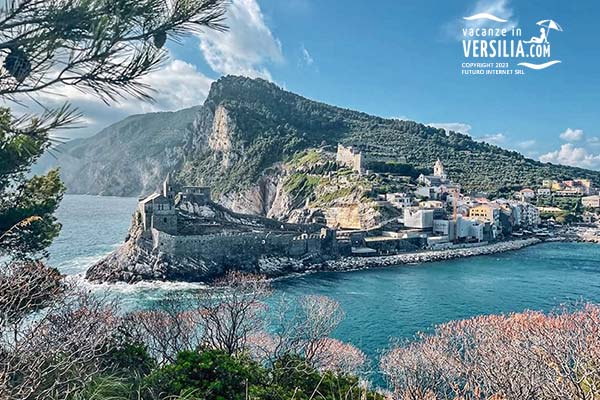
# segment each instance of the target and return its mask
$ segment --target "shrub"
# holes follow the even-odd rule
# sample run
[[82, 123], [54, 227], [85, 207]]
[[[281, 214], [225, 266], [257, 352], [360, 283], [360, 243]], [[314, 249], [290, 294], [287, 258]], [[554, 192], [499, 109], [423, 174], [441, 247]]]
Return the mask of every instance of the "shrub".
[[186, 392], [194, 391], [198, 397], [207, 400], [244, 400], [247, 388], [261, 383], [264, 379], [264, 369], [259, 365], [243, 355], [238, 357], [230, 356], [223, 351], [213, 350], [201, 351], [203, 352], [184, 351], [179, 353], [175, 362], [152, 372], [144, 381], [144, 385], [155, 398], [164, 398], [170, 396], [179, 395]]
[[517, 314], [481, 316], [466, 320], [449, 322], [438, 327], [432, 336], [422, 335], [419, 341], [394, 348], [384, 355], [381, 361], [382, 370], [389, 380], [397, 397], [403, 399], [445, 399], [449, 398], [472, 399], [535, 399], [542, 400], [575, 399], [588, 400], [599, 399], [600, 393], [600, 307], [596, 305], [586, 305], [579, 309], [552, 314], [536, 312], [526, 312]]

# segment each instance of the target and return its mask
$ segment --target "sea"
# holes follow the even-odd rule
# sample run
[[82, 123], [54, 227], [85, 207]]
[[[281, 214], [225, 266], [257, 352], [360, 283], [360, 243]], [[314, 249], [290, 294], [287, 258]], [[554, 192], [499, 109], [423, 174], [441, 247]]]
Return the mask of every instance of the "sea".
[[[437, 325], [451, 320], [468, 318], [474, 315], [518, 312], [529, 310], [553, 311], [564, 305], [570, 306], [582, 302], [600, 302], [600, 245], [596, 244], [554, 242], [542, 244], [511, 252], [438, 262], [347, 272], [325, 272], [291, 276], [273, 282], [275, 294], [291, 297], [313, 294], [329, 296], [340, 303], [346, 316], [334, 334], [336, 338], [353, 344], [365, 352], [375, 364], [379, 356], [392, 342], [412, 339], [418, 332], [429, 332]], [[49, 249], [49, 264], [56, 267], [70, 279], [115, 298], [125, 310], [151, 308], [154, 303], [173, 291], [204, 290], [204, 284], [151, 282], [133, 285], [121, 284], [105, 284], [93, 285], [85, 282], [83, 276], [89, 266], [119, 246], [124, 240], [137, 202], [135, 198], [108, 197], [81, 195], [66, 195], [57, 212], [58, 219], [63, 225], [61, 233]]]

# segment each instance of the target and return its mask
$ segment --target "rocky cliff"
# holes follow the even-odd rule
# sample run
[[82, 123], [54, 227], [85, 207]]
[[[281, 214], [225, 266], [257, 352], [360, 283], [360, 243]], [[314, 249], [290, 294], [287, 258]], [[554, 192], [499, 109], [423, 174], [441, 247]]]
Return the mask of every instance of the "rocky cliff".
[[[69, 192], [114, 195], [135, 196], [153, 191], [167, 172], [177, 171], [177, 179], [184, 183], [212, 186], [216, 200], [237, 211], [280, 217], [291, 214], [297, 205], [307, 199], [293, 197], [285, 191], [286, 165], [297, 153], [312, 148], [334, 147], [339, 142], [360, 144], [373, 156], [401, 159], [417, 168], [429, 168], [438, 157], [443, 160], [450, 178], [461, 183], [465, 189], [485, 190], [502, 194], [509, 193], [517, 188], [540, 183], [542, 179], [589, 178], [600, 186], [600, 172], [541, 163], [489, 144], [474, 141], [467, 135], [437, 129], [413, 122], [381, 118], [309, 100], [263, 80], [229, 76], [215, 81], [204, 105], [170, 113], [155, 113], [132, 116], [103, 130], [95, 136], [66, 143], [57, 149], [58, 161]], [[56, 163], [46, 160], [43, 167]]]

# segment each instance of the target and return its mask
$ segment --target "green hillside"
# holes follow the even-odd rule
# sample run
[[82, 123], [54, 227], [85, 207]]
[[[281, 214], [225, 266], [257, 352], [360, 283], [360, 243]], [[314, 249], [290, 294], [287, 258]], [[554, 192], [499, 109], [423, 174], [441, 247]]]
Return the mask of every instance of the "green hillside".
[[312, 147], [341, 143], [362, 145], [373, 155], [403, 158], [418, 168], [429, 168], [438, 157], [443, 160], [451, 179], [462, 183], [466, 189], [496, 192], [507, 192], [519, 187], [539, 184], [544, 179], [590, 178], [600, 185], [600, 172], [571, 167], [542, 163], [525, 157], [517, 152], [505, 150], [486, 143], [475, 141], [470, 137], [461, 133], [449, 132], [414, 122], [382, 118], [309, 100], [300, 96], [283, 90], [273, 84], [263, 80], [228, 76], [214, 83], [205, 105], [213, 110], [220, 105], [228, 109], [237, 127], [234, 138], [244, 150], [242, 157], [227, 169], [227, 174], [210, 174], [218, 168], [219, 159], [209, 152], [201, 152], [190, 155], [187, 159], [182, 177], [189, 182], [211, 183], [221, 190], [229, 190], [255, 182], [258, 176], [275, 162], [288, 159], [297, 151]]
[[[284, 90], [266, 80], [227, 76], [214, 82], [204, 105], [176, 112], [143, 114], [130, 117], [108, 127], [95, 136], [66, 143], [57, 149], [58, 161], [46, 156], [47, 165], [59, 165], [70, 193], [125, 195], [140, 195], [155, 189], [167, 172], [179, 171], [178, 178], [187, 183], [212, 185], [216, 194], [236, 192], [256, 184], [258, 178], [280, 161], [290, 160], [298, 151], [326, 146], [333, 152], [337, 143], [362, 145], [370, 155], [392, 157], [412, 165], [418, 170], [429, 169], [438, 157], [442, 159], [451, 178], [463, 184], [465, 189], [507, 193], [519, 187], [539, 184], [544, 179], [590, 178], [600, 187], [600, 172], [571, 167], [546, 164], [525, 157], [518, 153], [477, 141], [466, 135], [434, 128], [414, 122], [382, 118], [313, 101]], [[226, 110], [227, 124], [219, 132], [215, 131], [216, 110]]]

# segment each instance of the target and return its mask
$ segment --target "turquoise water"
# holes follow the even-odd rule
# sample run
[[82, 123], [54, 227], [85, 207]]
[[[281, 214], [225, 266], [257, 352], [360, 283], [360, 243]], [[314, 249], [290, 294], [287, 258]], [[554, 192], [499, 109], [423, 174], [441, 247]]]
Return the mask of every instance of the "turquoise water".
[[[416, 332], [427, 330], [438, 323], [480, 314], [501, 313], [530, 309], [549, 310], [561, 304], [582, 301], [600, 302], [600, 245], [565, 243], [549, 243], [507, 253], [417, 265], [342, 273], [322, 273], [292, 277], [276, 281], [274, 285], [278, 293], [291, 295], [320, 294], [329, 296], [340, 302], [346, 313], [346, 318], [335, 333], [338, 338], [355, 344], [374, 359], [380, 351], [388, 346], [391, 338], [411, 338]], [[124, 240], [137, 199], [88, 196], [66, 196], [57, 214], [63, 225], [63, 231], [51, 248], [50, 263], [68, 275], [80, 276], [91, 263], [118, 246]], [[179, 285], [152, 283], [134, 287], [125, 285], [102, 285], [97, 289], [117, 293], [126, 307], [147, 306], [170, 290], [194, 288], [198, 285], [183, 284]]]

